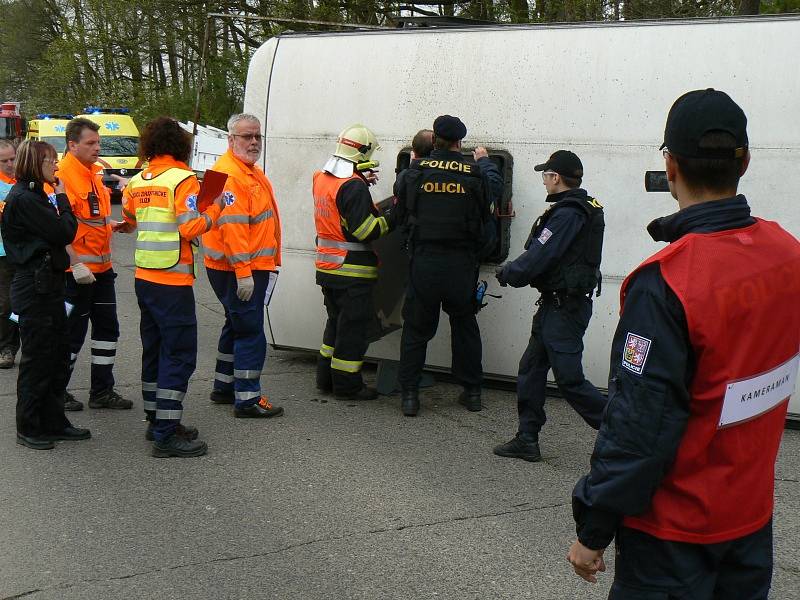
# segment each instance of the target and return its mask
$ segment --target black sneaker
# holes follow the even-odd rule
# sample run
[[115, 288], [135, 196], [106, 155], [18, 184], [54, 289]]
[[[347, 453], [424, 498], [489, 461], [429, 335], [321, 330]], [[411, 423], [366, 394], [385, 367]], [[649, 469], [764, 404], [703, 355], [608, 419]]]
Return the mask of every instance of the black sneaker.
[[340, 400], [345, 400], [368, 401], [377, 399], [379, 394], [375, 388], [365, 386], [356, 392], [341, 394], [343, 393], [335, 393], [335, 397]]
[[493, 450], [494, 454], [504, 457], [519, 458], [531, 462], [537, 462], [541, 460], [541, 455], [539, 445], [537, 439], [523, 439], [522, 434], [518, 433], [515, 437], [507, 443], [496, 446]]
[[[179, 424], [175, 431], [175, 435], [183, 437], [189, 440], [195, 440], [198, 438], [199, 432], [197, 428], [190, 426], [184, 426], [183, 424]], [[153, 424], [148, 421], [148, 425], [146, 430], [145, 439], [149, 441], [155, 441]]]
[[459, 395], [458, 400], [459, 404], [465, 406], [469, 411], [474, 412], [480, 411], [482, 408], [480, 387], [476, 390], [465, 390]]
[[207, 445], [205, 442], [196, 440], [189, 440], [176, 434], [173, 434], [163, 440], [154, 442], [152, 449], [152, 456], [161, 458], [172, 457], [194, 457], [201, 456], [207, 453]]
[[85, 428], [79, 428], [71, 425], [58, 432], [42, 436], [44, 439], [52, 441], [76, 441], [90, 439], [91, 435], [90, 430]]
[[258, 403], [241, 408], [235, 408], [234, 413], [234, 417], [239, 418], [271, 418], [280, 416], [284, 413], [284, 409], [281, 407], [272, 405], [267, 399], [266, 397], [262, 396]]
[[70, 392], [64, 392], [64, 411], [82, 411], [84, 406], [83, 403], [75, 399], [75, 397]]
[[131, 409], [133, 405], [132, 401], [126, 399], [121, 396], [112, 388], [95, 394], [91, 394], [88, 403], [89, 407], [95, 409], [105, 408], [110, 409]]
[[210, 393], [210, 399], [213, 403], [218, 404], [234, 404], [234, 392], [227, 392], [215, 389]]

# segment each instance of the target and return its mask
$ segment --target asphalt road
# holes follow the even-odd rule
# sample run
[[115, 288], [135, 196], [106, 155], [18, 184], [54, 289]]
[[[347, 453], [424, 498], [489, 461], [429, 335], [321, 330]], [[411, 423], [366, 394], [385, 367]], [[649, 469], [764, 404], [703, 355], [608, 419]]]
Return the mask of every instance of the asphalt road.
[[[203, 273], [196, 284], [200, 353], [185, 405], [185, 422], [197, 426], [210, 447], [208, 456], [192, 459], [154, 459], [144, 438], [139, 381], [138, 310], [133, 292], [132, 239], [119, 235], [114, 248], [121, 336], [115, 371], [118, 391], [136, 401], [133, 411], [86, 411], [69, 414], [75, 424], [92, 428], [91, 441], [59, 443], [53, 452], [34, 451], [15, 445], [14, 416], [16, 369], [0, 372], [0, 599], [295, 599], [600, 599], [606, 597], [612, 576], [608, 573], [594, 586], [573, 575], [564, 557], [574, 536], [569, 498], [574, 481], [586, 470], [594, 434], [561, 399], [548, 403], [549, 421], [541, 437], [544, 461], [537, 464], [495, 457], [490, 448], [512, 436], [516, 427], [514, 393], [489, 390], [481, 413], [468, 413], [455, 402], [458, 387], [442, 382], [424, 393], [422, 412], [416, 419], [403, 418], [397, 396], [357, 405], [319, 395], [314, 388], [314, 358], [306, 354], [270, 350], [262, 381], [273, 402], [287, 408], [284, 417], [265, 421], [233, 419], [231, 408], [213, 405], [207, 400], [213, 378], [216, 338], [223, 316]], [[786, 431], [776, 474], [775, 574], [771, 599], [800, 599], [800, 469], [800, 431]], [[79, 399], [86, 400], [89, 381], [88, 348], [83, 349], [70, 388]]]

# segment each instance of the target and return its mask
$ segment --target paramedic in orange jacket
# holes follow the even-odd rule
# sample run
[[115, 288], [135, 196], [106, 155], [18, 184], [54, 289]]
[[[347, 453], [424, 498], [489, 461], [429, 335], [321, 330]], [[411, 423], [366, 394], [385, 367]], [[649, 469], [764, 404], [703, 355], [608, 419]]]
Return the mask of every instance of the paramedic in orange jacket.
[[281, 231], [278, 209], [271, 184], [261, 168], [255, 164], [261, 156], [263, 141], [259, 119], [249, 114], [235, 114], [228, 121], [228, 149], [211, 169], [228, 174], [224, 192], [224, 207], [215, 227], [203, 236], [204, 259], [210, 283], [224, 310], [225, 321], [219, 338], [215, 377], [211, 400], [218, 404], [234, 404], [234, 416], [241, 418], [267, 418], [282, 415], [283, 408], [272, 405], [261, 391], [260, 379], [266, 356], [267, 345], [264, 330], [264, 305], [274, 286], [280, 261]]
[[[81, 117], [70, 120], [66, 128], [66, 151], [58, 166], [57, 175], [64, 185], [78, 223], [78, 230], [72, 244], [67, 247], [71, 266], [66, 278], [66, 301], [73, 306], [68, 319], [70, 342], [70, 374], [83, 344], [91, 320], [91, 384], [88, 403], [91, 408], [130, 409], [133, 402], [120, 396], [114, 389], [113, 369], [119, 333], [119, 327], [116, 309], [115, 280], [111, 254], [112, 224], [110, 194], [102, 182], [102, 167], [96, 164], [100, 151], [99, 125], [90, 120]], [[65, 410], [81, 410], [84, 405], [67, 392], [65, 396]]]
[[195, 240], [211, 228], [221, 212], [222, 194], [202, 214], [197, 207], [199, 185], [195, 175], [186, 164], [191, 152], [191, 136], [172, 118], [159, 117], [147, 124], [140, 137], [139, 157], [149, 162], [148, 167], [131, 179], [124, 191], [123, 222], [119, 227], [120, 232], [137, 229], [135, 256], [135, 289], [141, 313], [140, 328], [142, 347], [142, 395], [148, 426], [145, 438], [154, 440], [152, 455], [156, 457], [191, 457], [206, 454], [206, 443], [198, 440], [198, 429], [181, 425], [182, 403], [187, 391], [189, 378], [195, 370], [197, 350], [197, 325], [193, 292]]

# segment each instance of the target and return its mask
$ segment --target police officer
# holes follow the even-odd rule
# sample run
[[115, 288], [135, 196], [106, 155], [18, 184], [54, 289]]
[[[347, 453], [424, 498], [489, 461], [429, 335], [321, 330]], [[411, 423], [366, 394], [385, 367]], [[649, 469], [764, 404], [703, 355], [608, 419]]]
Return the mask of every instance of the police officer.
[[338, 137], [335, 152], [313, 177], [314, 216], [317, 236], [316, 281], [321, 287], [328, 316], [317, 365], [316, 384], [321, 391], [334, 393], [336, 397], [344, 399], [369, 400], [377, 398], [377, 390], [364, 385], [361, 370], [368, 344], [367, 333], [371, 321], [375, 318], [372, 292], [378, 270], [378, 259], [368, 242], [387, 234], [393, 228], [393, 222], [380, 214], [369, 193], [368, 186], [378, 180], [372, 169], [377, 165], [371, 158], [378, 145], [377, 139], [371, 130], [359, 123], [345, 128]]
[[197, 439], [198, 429], [182, 424], [183, 404], [190, 378], [196, 366], [197, 344], [197, 325], [193, 284], [195, 279], [194, 240], [212, 228], [222, 209], [224, 193], [203, 211], [198, 206], [199, 182], [186, 163], [191, 153], [191, 137], [170, 117], [158, 117], [146, 125], [141, 135], [139, 149], [140, 158], [148, 163], [148, 167], [132, 178], [125, 188], [123, 206], [124, 222], [116, 226], [119, 231], [137, 230], [135, 257], [135, 290], [141, 313], [140, 328], [142, 348], [142, 397], [147, 422], [146, 439], [154, 441], [151, 453], [155, 457], [194, 457], [206, 454], [207, 444]]
[[480, 332], [476, 318], [475, 289], [480, 255], [494, 238], [493, 198], [502, 194], [502, 178], [483, 147], [476, 149], [474, 156], [478, 164], [466, 160], [461, 152], [461, 141], [468, 133], [465, 124], [457, 117], [442, 114], [435, 121], [433, 127], [433, 150], [428, 158], [412, 162], [409, 169], [401, 173], [395, 187], [395, 195], [400, 201], [408, 230], [411, 255], [411, 271], [403, 312], [404, 323], [402, 336], [399, 378], [402, 390], [401, 409], [405, 416], [416, 416], [420, 407], [418, 387], [425, 361], [427, 343], [436, 333], [441, 308], [449, 314], [452, 339], [452, 373], [465, 388], [458, 401], [470, 411], [481, 411], [482, 351]]
[[283, 408], [272, 404], [262, 392], [260, 380], [266, 356], [267, 347], [264, 329], [264, 305], [268, 288], [277, 276], [277, 267], [280, 263], [281, 228], [277, 205], [271, 183], [260, 167], [255, 164], [260, 158], [263, 145], [260, 121], [252, 114], [235, 114], [228, 121], [228, 149], [211, 168], [228, 175], [225, 186], [225, 208], [213, 229], [203, 236], [204, 258], [210, 283], [224, 309], [225, 321], [219, 339], [214, 385], [210, 400], [218, 404], [235, 404], [234, 416], [241, 418], [268, 418], [283, 415]]
[[669, 598], [767, 600], [773, 571], [772, 534], [775, 462], [783, 431], [788, 402], [800, 358], [800, 242], [776, 223], [752, 217], [747, 199], [736, 190], [750, 160], [745, 113], [726, 93], [711, 89], [691, 91], [677, 99], [668, 114], [662, 148], [670, 190], [680, 210], [650, 223], [647, 228], [654, 240], [670, 244], [643, 262], [623, 283], [621, 316], [612, 344], [608, 407], [595, 444], [590, 473], [577, 483], [572, 498], [578, 538], [568, 555], [577, 574], [591, 582], [604, 567], [603, 552], [616, 535], [616, 572], [610, 599]]
[[603, 207], [580, 186], [584, 169], [579, 158], [568, 150], [558, 150], [546, 162], [535, 166], [535, 171], [541, 171], [550, 207], [535, 223], [525, 244], [525, 252], [516, 259], [498, 268], [496, 276], [501, 285], [520, 287], [531, 285], [540, 291], [539, 308], [534, 317], [528, 346], [520, 361], [517, 384], [519, 427], [517, 435], [510, 441], [494, 448], [494, 454], [537, 462], [541, 458], [537, 435], [546, 421], [544, 409], [548, 371], [552, 368], [556, 382], [562, 395], [590, 426], [597, 430], [605, 403], [604, 397], [584, 376], [581, 362], [583, 347], [582, 339], [589, 322], [592, 310], [592, 292], [600, 283], [600, 266], [604, 227]]
[[[72, 263], [66, 281], [66, 299], [74, 307], [69, 316], [71, 355], [69, 365], [73, 368], [91, 321], [91, 384], [88, 404], [92, 408], [130, 409], [133, 402], [120, 396], [114, 389], [113, 367], [115, 360], [119, 328], [116, 307], [115, 282], [116, 274], [113, 269], [111, 253], [112, 224], [110, 194], [102, 182], [102, 167], [96, 164], [100, 149], [99, 126], [90, 120], [80, 117], [70, 121], [66, 128], [67, 150], [59, 164], [59, 178], [63, 180], [78, 223], [78, 231], [68, 251]], [[82, 403], [67, 392], [64, 402], [68, 410], [82, 410]]]

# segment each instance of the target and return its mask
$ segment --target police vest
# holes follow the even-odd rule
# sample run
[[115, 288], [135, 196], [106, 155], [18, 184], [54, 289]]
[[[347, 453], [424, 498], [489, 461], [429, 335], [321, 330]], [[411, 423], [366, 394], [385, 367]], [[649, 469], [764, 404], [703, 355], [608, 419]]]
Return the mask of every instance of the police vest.
[[317, 171], [313, 177], [314, 216], [317, 235], [316, 246], [317, 251], [315, 263], [316, 269], [319, 273], [361, 279], [376, 279], [378, 274], [377, 257], [368, 244], [361, 243], [351, 236], [346, 236], [343, 226], [343, 220], [339, 211], [336, 200], [340, 188], [347, 182], [353, 180], [364, 180], [355, 173], [347, 179], [341, 179], [322, 171]]
[[552, 269], [533, 282], [534, 286], [542, 292], [562, 292], [572, 295], [587, 295], [599, 284], [604, 228], [604, 215], [602, 205], [593, 198], [568, 195], [563, 199], [557, 202], [538, 219], [525, 246], [526, 251], [532, 241], [540, 237], [548, 222], [557, 211], [569, 207], [578, 207], [586, 216], [586, 221], [565, 253]]
[[135, 251], [135, 263], [137, 267], [162, 270], [180, 267], [181, 240], [175, 212], [175, 189], [184, 181], [195, 174], [191, 171], [172, 167], [146, 180], [139, 174], [133, 177], [128, 184], [127, 189], [136, 206], [137, 237]]
[[[647, 260], [637, 269], [658, 262], [663, 278], [680, 301], [685, 312], [692, 353], [697, 362], [690, 388], [690, 417], [673, 462], [658, 487], [646, 514], [625, 517], [623, 524], [662, 539], [699, 544], [719, 543], [748, 535], [766, 525], [773, 513], [774, 465], [784, 427], [789, 395], [794, 391], [800, 341], [800, 243], [776, 223], [760, 220], [749, 227], [704, 234], [687, 234]], [[621, 302], [624, 306], [626, 288], [635, 272], [622, 283]]]
[[480, 242], [483, 221], [481, 212], [484, 201], [484, 190], [481, 172], [476, 165], [455, 159], [441, 159], [433, 157], [415, 161], [409, 168], [419, 172], [409, 183], [409, 194], [406, 200], [412, 242], [450, 243], [455, 242], [469, 242], [476, 245]]

